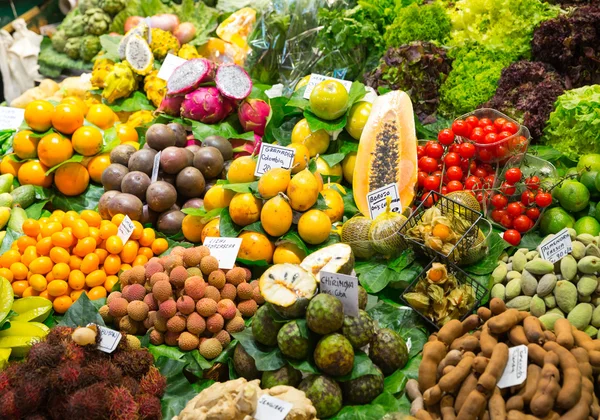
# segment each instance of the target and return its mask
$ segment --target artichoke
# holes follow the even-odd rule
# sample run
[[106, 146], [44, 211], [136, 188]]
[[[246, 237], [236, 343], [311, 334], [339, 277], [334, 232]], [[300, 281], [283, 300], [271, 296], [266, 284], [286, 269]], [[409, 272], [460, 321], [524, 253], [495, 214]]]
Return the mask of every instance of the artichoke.
[[102, 9], [98, 8], [93, 8], [87, 10], [85, 14], [85, 18], [87, 22], [87, 33], [94, 35], [101, 35], [107, 33], [109, 29], [111, 22], [111, 18], [108, 14], [104, 13]]
[[99, 0], [98, 6], [105, 12], [111, 15], [115, 15], [125, 8], [126, 4], [126, 0]]
[[79, 11], [83, 14], [84, 13], [89, 9], [98, 7], [98, 0], [80, 0], [78, 3], [78, 7]]
[[82, 60], [87, 61], [91, 61], [101, 49], [101, 45], [99, 37], [92, 35], [89, 35], [82, 37], [81, 42], [80, 49], [79, 53]]
[[105, 81], [105, 87], [102, 96], [110, 103], [119, 98], [127, 97], [137, 89], [138, 83], [134, 73], [128, 63], [122, 62], [114, 65], [113, 69], [107, 74]]
[[83, 35], [85, 31], [86, 21], [85, 17], [82, 15], [76, 15], [69, 19], [68, 25], [62, 24], [60, 29], [64, 30], [66, 36], [70, 38], [73, 37], [78, 37]]
[[66, 35], [64, 30], [58, 30], [52, 37], [51, 39], [52, 43], [52, 47], [57, 51], [61, 53], [63, 53], [65, 49], [65, 46], [68, 40], [68, 38]]
[[79, 52], [82, 38], [80, 37], [72, 37], [74, 38], [69, 38], [66, 43], [64, 50], [64, 53], [68, 55], [71, 58], [75, 60], [79, 58]]

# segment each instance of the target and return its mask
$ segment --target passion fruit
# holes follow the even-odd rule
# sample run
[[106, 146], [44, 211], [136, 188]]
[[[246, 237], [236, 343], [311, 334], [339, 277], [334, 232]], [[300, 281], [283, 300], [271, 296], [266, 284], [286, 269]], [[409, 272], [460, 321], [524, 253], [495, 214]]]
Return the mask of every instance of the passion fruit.
[[174, 131], [166, 125], [157, 123], [150, 126], [146, 133], [146, 144], [151, 148], [158, 151], [162, 150], [168, 147], [175, 146], [176, 142], [176, 136]]
[[269, 199], [276, 196], [278, 194], [286, 191], [291, 179], [290, 170], [279, 168], [274, 168], [262, 175], [258, 182], [258, 190], [261, 196], [265, 199]]
[[220, 151], [216, 148], [211, 146], [202, 147], [194, 154], [193, 166], [200, 170], [205, 178], [216, 178], [221, 172], [224, 165], [224, 160]]
[[221, 152], [222, 156], [225, 161], [231, 160], [233, 157], [233, 149], [231, 144], [228, 139], [221, 136], [216, 135], [212, 135], [205, 138], [202, 142], [202, 147], [215, 147]]
[[181, 124], [177, 123], [170, 123], [166, 126], [171, 129], [175, 135], [175, 146], [181, 148], [186, 146], [187, 142], [187, 133], [185, 129]]
[[186, 167], [177, 174], [176, 181], [177, 192], [186, 197], [194, 198], [201, 197], [205, 189], [205, 180], [200, 170], [194, 167]]

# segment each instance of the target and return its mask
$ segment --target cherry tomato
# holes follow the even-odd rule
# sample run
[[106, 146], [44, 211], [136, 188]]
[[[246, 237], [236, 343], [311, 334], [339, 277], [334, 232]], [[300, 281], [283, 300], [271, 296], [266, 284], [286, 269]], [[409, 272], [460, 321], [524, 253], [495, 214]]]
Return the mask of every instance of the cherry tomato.
[[461, 168], [458, 166], [450, 166], [446, 171], [446, 175], [449, 181], [457, 181], [461, 180], [463, 176], [463, 172]]
[[486, 118], [481, 118], [479, 121], [478, 126], [484, 128], [482, 127], [488, 126], [493, 124], [491, 120], [492, 119]]
[[493, 144], [497, 142], [498, 141], [496, 133], [487, 133], [486, 135], [485, 133], [484, 143], [487, 144]]
[[478, 152], [478, 158], [483, 162], [487, 162], [491, 161], [492, 157], [493, 157], [491, 151], [484, 148], [481, 148]]
[[418, 174], [418, 185], [419, 187], [423, 187], [425, 178], [427, 178], [428, 174], [427, 173], [423, 171], [419, 171]]
[[508, 204], [507, 209], [509, 215], [513, 217], [515, 217], [519, 216], [525, 212], [525, 208], [522, 206], [520, 202], [512, 202]]
[[540, 185], [540, 180], [538, 176], [534, 176], [527, 178], [525, 182], [526, 185], [529, 189], [534, 191], [538, 189]]
[[441, 170], [438, 170], [434, 171], [431, 175], [435, 176], [441, 179], [442, 178], [442, 174]]
[[522, 177], [522, 173], [520, 169], [518, 168], [511, 168], [507, 170], [505, 174], [505, 178], [506, 182], [512, 185], [520, 181]]
[[495, 181], [495, 175], [489, 175], [485, 177], [484, 178], [484, 188], [492, 188], [493, 185]]
[[443, 155], [444, 154], [444, 150], [443, 146], [439, 143], [430, 141], [431, 142], [428, 142], [425, 148], [425, 152], [426, 156], [437, 159], [440, 159]]
[[515, 194], [516, 190], [516, 189], [513, 185], [506, 183], [508, 182], [503, 182], [500, 188], [502, 193], [506, 195], [511, 195]]
[[438, 166], [438, 164], [437, 160], [431, 157], [425, 156], [419, 159], [419, 169], [420, 169], [428, 173], [430, 173], [436, 170]]
[[490, 125], [483, 127], [483, 131], [486, 135], [490, 133], [492, 133], [497, 134], [497, 133], [496, 129], [494, 125]]
[[453, 122], [452, 126], [452, 130], [455, 135], [460, 136], [467, 137], [469, 134], [469, 128], [466, 122], [462, 120], [457, 120]]
[[443, 195], [447, 195], [449, 191], [448, 187], [447, 186], [443, 186], [441, 189], [441, 194]]
[[518, 231], [513, 229], [508, 229], [510, 230], [505, 231], [503, 237], [505, 241], [514, 246], [516, 246], [520, 243], [521, 239], [521, 235]]
[[513, 225], [516, 230], [521, 233], [528, 231], [533, 225], [533, 223], [531, 219], [525, 215], [520, 215], [513, 220]]
[[425, 156], [425, 146], [420, 145], [418, 146], [417, 147], [417, 157], [420, 158], [424, 156]]
[[519, 152], [524, 151], [527, 145], [527, 139], [523, 136], [513, 136], [508, 139], [508, 141], [509, 149], [514, 152]]
[[483, 201], [487, 201], [489, 199], [490, 193], [488, 192], [481, 192], [481, 191], [476, 193], [476, 198], [479, 203], [483, 203]]
[[512, 228], [513, 226], [513, 218], [509, 215], [507, 214], [503, 216], [500, 222], [501, 225], [508, 229]]
[[446, 146], [451, 145], [454, 141], [455, 136], [454, 135], [453, 131], [450, 129], [442, 129], [438, 134], [438, 140], [441, 144]]
[[500, 159], [502, 159], [505, 157], [509, 154], [509, 151], [507, 146], [503, 144], [496, 146], [495, 151], [495, 156]]
[[482, 179], [476, 176], [469, 176], [466, 180], [464, 185], [467, 190], [470, 190], [481, 189], [482, 185]]
[[432, 206], [435, 202], [433, 195], [428, 192], [426, 192], [421, 195], [420, 199], [425, 207], [428, 208]]
[[427, 190], [438, 190], [441, 182], [441, 180], [438, 176], [431, 175], [424, 179], [424, 188]]
[[479, 120], [475, 115], [471, 115], [465, 119], [465, 123], [466, 122], [474, 127], [477, 127], [479, 122]]
[[491, 164], [487, 163], [484, 163], [480, 165], [484, 170], [489, 174], [495, 173], [495, 169], [494, 168]]
[[503, 209], [496, 209], [491, 212], [491, 214], [492, 220], [497, 223], [500, 223], [502, 219], [506, 214], [507, 216], [507, 211]]
[[505, 118], [499, 117], [501, 118], [497, 118], [494, 122], [494, 125], [498, 131], [502, 131], [501, 130], [503, 126], [507, 121]]
[[445, 155], [443, 160], [446, 166], [456, 166], [460, 164], [460, 155], [457, 153], [451, 152]]
[[494, 194], [491, 199], [491, 204], [494, 208], [499, 209], [503, 209], [507, 206], [508, 200], [504, 195], [497, 193], [499, 194]]
[[475, 161], [470, 161], [469, 166], [469, 171], [471, 174], [477, 169], [477, 165]]
[[449, 146], [448, 151], [452, 153], [459, 153], [460, 149], [460, 144], [454, 143]]
[[484, 133], [482, 128], [478, 127], [472, 130], [470, 137], [470, 140], [474, 141], [477, 143], [481, 143], [484, 141], [485, 137], [485, 133]]
[[550, 193], [544, 192], [538, 192], [535, 198], [535, 202], [537, 206], [544, 208], [548, 206], [552, 203], [552, 196]]
[[456, 191], [460, 191], [464, 189], [462, 182], [455, 180], [453, 180], [448, 182], [447, 187], [448, 191], [451, 192]]
[[531, 191], [527, 190], [522, 193], [521, 198], [521, 203], [526, 206], [529, 206], [534, 204], [535, 200], [535, 194]]
[[486, 170], [482, 167], [477, 167], [473, 172], [472, 170], [472, 175], [482, 178], [486, 177], [488, 174]]
[[541, 213], [539, 209], [536, 207], [532, 207], [528, 209], [527, 208], [526, 214], [532, 221], [536, 221], [539, 217]]
[[501, 131], [497, 136], [498, 141], [504, 140], [512, 135], [510, 132], [506, 131]]
[[501, 132], [502, 131], [507, 131], [511, 133], [512, 134], [514, 134], [518, 132], [519, 128], [515, 123], [509, 121], [504, 124], [503, 124]]
[[475, 154], [475, 147], [472, 143], [468, 143], [466, 142], [459, 145], [459, 153], [461, 157], [467, 159], [472, 158]]

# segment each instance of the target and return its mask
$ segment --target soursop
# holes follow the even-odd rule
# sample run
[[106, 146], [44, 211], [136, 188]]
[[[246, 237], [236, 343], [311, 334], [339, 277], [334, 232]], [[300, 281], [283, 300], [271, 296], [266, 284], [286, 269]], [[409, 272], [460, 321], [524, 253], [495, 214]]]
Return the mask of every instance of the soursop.
[[86, 29], [88, 34], [97, 35], [101, 35], [106, 33], [109, 31], [109, 27], [111, 23], [111, 18], [108, 14], [104, 13], [102, 9], [98, 8], [92, 8], [87, 10], [84, 16], [87, 23]]
[[68, 38], [77, 37], [84, 35], [86, 24], [86, 18], [82, 15], [76, 15], [69, 19], [68, 24], [61, 25], [61, 29], [64, 30], [65, 34]]
[[79, 58], [79, 54], [81, 42], [82, 37], [73, 37], [68, 39], [65, 45], [64, 52], [66, 54], [71, 58], [75, 60]]
[[68, 40], [68, 38], [66, 35], [64, 30], [59, 30], [51, 37], [52, 45], [53, 49], [61, 53], [63, 53], [65, 49], [66, 44]]
[[105, 12], [111, 15], [115, 15], [125, 8], [126, 4], [126, 0], [99, 0], [98, 6]]
[[99, 39], [97, 36], [90, 35], [82, 37], [81, 42], [79, 54], [81, 59], [85, 61], [91, 61], [98, 53], [101, 49], [101, 44]]

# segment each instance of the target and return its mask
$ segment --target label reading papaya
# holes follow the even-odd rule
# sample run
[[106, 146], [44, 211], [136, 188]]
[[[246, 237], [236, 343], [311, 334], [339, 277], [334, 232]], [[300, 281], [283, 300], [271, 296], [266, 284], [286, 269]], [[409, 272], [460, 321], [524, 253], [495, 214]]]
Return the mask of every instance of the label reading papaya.
[[346, 89], [349, 93], [352, 85], [351, 81], [344, 80], [336, 78], [313, 73], [310, 77], [305, 89], [304, 96], [305, 99], [309, 99], [313, 89], [320, 83], [326, 80], [335, 80], [341, 83]]
[[258, 399], [256, 412], [254, 413], [253, 418], [257, 420], [284, 420], [293, 407], [292, 403], [264, 394]]
[[358, 317], [358, 281], [356, 277], [342, 274], [320, 271], [319, 274], [320, 283], [319, 285], [321, 294], [322, 293], [328, 294], [337, 298], [342, 302], [344, 309], [344, 314], [349, 316]]
[[125, 244], [129, 239], [135, 228], [135, 227], [127, 214], [119, 226], [117, 236], [121, 239], [123, 244]]
[[98, 349], [106, 353], [111, 353], [115, 350], [119, 343], [123, 335], [119, 332], [109, 328], [103, 327], [97, 325], [96, 327], [100, 336], [100, 341], [98, 345]]
[[528, 349], [526, 345], [521, 345], [509, 348], [509, 355], [507, 364], [501, 377], [497, 385], [501, 389], [522, 384], [527, 379], [527, 371]]
[[568, 228], [565, 228], [560, 231], [551, 239], [539, 245], [538, 249], [541, 258], [552, 263], [556, 262], [572, 252], [572, 243]]
[[18, 129], [22, 123], [24, 119], [24, 109], [8, 107], [0, 107], [0, 130], [11, 129]]
[[387, 203], [387, 197], [391, 197], [390, 210], [393, 212], [399, 213], [402, 211], [402, 207], [399, 195], [397, 183], [392, 183], [372, 191], [367, 194], [367, 201], [369, 208], [370, 218], [375, 219], [380, 214], [385, 212]]
[[233, 267], [241, 246], [242, 239], [240, 238], [206, 237], [202, 244], [210, 249], [210, 255], [214, 256], [218, 261], [220, 269], [232, 269]]
[[290, 148], [270, 144], [262, 143], [261, 146], [254, 175], [260, 177], [270, 170], [276, 168], [290, 169], [293, 165], [295, 154], [295, 150]]
[[166, 57], [158, 72], [157, 77], [166, 81], [167, 81], [176, 68], [188, 60], [184, 59], [175, 55], [169, 53]]
[[157, 181], [157, 180], [160, 164], [161, 151], [158, 151], [154, 157], [153, 166], [151, 177], [151, 182], [153, 183]]

